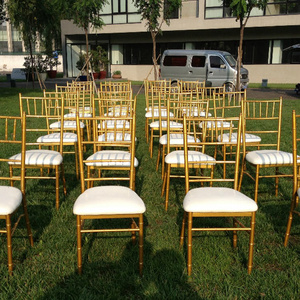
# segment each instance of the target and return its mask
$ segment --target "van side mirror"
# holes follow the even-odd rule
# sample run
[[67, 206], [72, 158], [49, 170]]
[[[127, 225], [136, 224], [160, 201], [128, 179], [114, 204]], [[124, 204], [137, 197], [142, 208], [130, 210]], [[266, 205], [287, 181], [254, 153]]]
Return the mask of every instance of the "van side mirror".
[[226, 69], [226, 65], [224, 64], [220, 64], [220, 69]]

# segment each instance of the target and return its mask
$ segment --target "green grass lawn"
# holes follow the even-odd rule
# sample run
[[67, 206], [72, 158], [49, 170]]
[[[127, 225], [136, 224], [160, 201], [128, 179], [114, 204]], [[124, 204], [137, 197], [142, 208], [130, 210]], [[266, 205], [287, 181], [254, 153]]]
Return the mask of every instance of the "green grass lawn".
[[[79, 181], [76, 179], [73, 154], [64, 158], [67, 184], [67, 195], [64, 199], [62, 189], [60, 210], [55, 209], [54, 181], [27, 180], [27, 198], [29, 214], [35, 242], [34, 248], [30, 248], [26, 234], [25, 223], [21, 222], [13, 238], [13, 251], [14, 273], [12, 277], [8, 276], [7, 266], [6, 237], [1, 235], [0, 259], [1, 289], [0, 299], [167, 299], [299, 299], [300, 291], [300, 219], [295, 218], [289, 245], [286, 249], [283, 245], [292, 189], [292, 181], [285, 179], [280, 180], [279, 197], [274, 196], [274, 185], [272, 180], [262, 179], [259, 188], [259, 209], [257, 213], [253, 270], [251, 275], [247, 275], [248, 245], [248, 235], [242, 232], [238, 234], [238, 248], [234, 251], [230, 232], [202, 233], [193, 239], [193, 275], [188, 279], [186, 267], [186, 247], [179, 248], [179, 237], [183, 213], [182, 202], [184, 195], [184, 182], [180, 180], [171, 180], [168, 212], [164, 211], [164, 198], [160, 196], [162, 182], [160, 173], [155, 170], [157, 147], [156, 143], [153, 159], [149, 157], [148, 145], [145, 140], [144, 123], [145, 104], [143, 95], [139, 95], [137, 101], [137, 138], [136, 155], [139, 161], [139, 166], [136, 173], [136, 191], [145, 202], [147, 210], [145, 214], [144, 273], [142, 279], [138, 273], [138, 245], [132, 245], [129, 235], [125, 233], [115, 234], [87, 234], [83, 236], [83, 275], [79, 276], [76, 271], [77, 262], [76, 249], [76, 220], [72, 212], [73, 205], [80, 192]], [[18, 93], [40, 96], [40, 91], [1, 88], [0, 93], [0, 109], [2, 115], [19, 115]], [[291, 151], [292, 144], [291, 129], [291, 118], [293, 109], [300, 111], [300, 100], [284, 100], [282, 132], [282, 150]], [[245, 178], [241, 191], [252, 197], [254, 184]]]

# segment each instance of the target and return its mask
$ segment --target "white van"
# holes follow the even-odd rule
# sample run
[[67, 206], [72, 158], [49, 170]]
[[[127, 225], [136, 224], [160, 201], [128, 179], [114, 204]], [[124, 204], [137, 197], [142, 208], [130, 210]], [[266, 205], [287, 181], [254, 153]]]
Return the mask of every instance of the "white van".
[[[174, 84], [177, 80], [196, 81], [205, 81], [207, 86], [217, 87], [225, 85], [226, 90], [235, 90], [237, 70], [236, 69], [236, 61], [230, 53], [222, 51], [212, 50], [165, 50], [161, 59], [160, 70], [161, 78], [170, 80]], [[241, 77], [240, 81], [242, 89], [246, 89], [249, 81], [248, 76], [248, 70], [244, 68], [241, 68]]]

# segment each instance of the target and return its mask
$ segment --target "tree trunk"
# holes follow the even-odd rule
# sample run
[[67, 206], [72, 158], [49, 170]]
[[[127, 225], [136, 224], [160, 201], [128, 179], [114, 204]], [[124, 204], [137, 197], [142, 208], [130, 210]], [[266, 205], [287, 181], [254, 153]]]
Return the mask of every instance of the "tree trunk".
[[240, 19], [240, 36], [238, 52], [237, 69], [237, 77], [236, 90], [239, 91], [241, 90], [240, 78], [241, 70], [241, 66], [243, 54], [243, 38], [244, 34], [245, 24], [244, 24], [242, 19]]
[[[31, 67], [32, 84], [32, 88], [34, 89], [34, 60], [33, 56], [32, 43], [30, 38], [28, 41], [28, 42], [30, 54], [31, 65], [32, 69]], [[27, 75], [30, 76], [30, 74]]]
[[157, 64], [156, 47], [156, 33], [153, 31], [151, 31], [151, 35], [153, 44], [153, 56], [152, 60], [153, 58], [154, 70], [154, 79], [156, 80], [158, 79]]
[[84, 28], [85, 35], [86, 41], [86, 66], [85, 66], [87, 78], [88, 82], [90, 80], [89, 71], [89, 49], [88, 34], [88, 29], [86, 28]]

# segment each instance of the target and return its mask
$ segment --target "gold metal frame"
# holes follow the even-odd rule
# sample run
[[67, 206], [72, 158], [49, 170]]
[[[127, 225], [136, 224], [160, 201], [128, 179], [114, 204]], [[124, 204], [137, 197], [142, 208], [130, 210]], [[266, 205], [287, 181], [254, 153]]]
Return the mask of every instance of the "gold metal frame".
[[[202, 212], [184, 212], [184, 214], [180, 238], [180, 245], [183, 245], [184, 241], [186, 218], [188, 219], [188, 230], [187, 234], [188, 238], [187, 245], [187, 265], [188, 275], [192, 275], [192, 238], [194, 232], [203, 231], [233, 231], [233, 247], [237, 248], [237, 231], [245, 231], [250, 233], [249, 244], [248, 273], [250, 274], [252, 270], [253, 260], [254, 233], [255, 225], [255, 218], [256, 212]], [[198, 218], [201, 217], [233, 217], [233, 227], [199, 228], [193, 227], [193, 218]], [[236, 157], [233, 162], [226, 161], [227, 164], [230, 163], [234, 164], [234, 178], [226, 180], [233, 181], [233, 189], [237, 191], [238, 185], [239, 166], [240, 154], [241, 128], [242, 126], [241, 116], [240, 115], [238, 129], [238, 140]], [[184, 132], [185, 172], [185, 185], [186, 193], [188, 193], [190, 186], [190, 179], [189, 172], [190, 164], [188, 163], [188, 159], [187, 126], [187, 121], [190, 118], [184, 117]], [[238, 220], [236, 218], [238, 217], [250, 217], [250, 226], [246, 226]], [[216, 142], [211, 139], [205, 140], [205, 136], [204, 139], [203, 146], [216, 143]], [[224, 161], [220, 161], [216, 160], [215, 163], [218, 164], [223, 165]], [[211, 164], [211, 160], [206, 162], [201, 162], [201, 164]], [[213, 180], [218, 181], [225, 182], [224, 178]], [[211, 181], [208, 177], [205, 181]], [[216, 123], [219, 119], [215, 119]], [[203, 182], [203, 179], [199, 180]]]
[[285, 235], [284, 244], [285, 247], [287, 247], [288, 243], [294, 214], [300, 216], [300, 212], [296, 210], [299, 204], [299, 198], [298, 193], [297, 193], [300, 186], [300, 162], [298, 154], [298, 144], [300, 141], [300, 137], [298, 137], [297, 130], [299, 130], [299, 127], [297, 125], [297, 120], [299, 123], [300, 117], [300, 115], [297, 115], [295, 110], [293, 110], [292, 115], [292, 138], [293, 144], [292, 142], [293, 148], [293, 189], [291, 203], [288, 220], [287, 227]]
[[[0, 158], [0, 162], [7, 163], [20, 163], [20, 175], [13, 175], [10, 171], [8, 176], [3, 175], [4, 168], [0, 169], [2, 170], [0, 178], [1, 181], [9, 181], [11, 186], [13, 186], [15, 181], [20, 181], [20, 189], [22, 193], [22, 203], [27, 231], [28, 236], [30, 245], [33, 246], [33, 238], [30, 225], [27, 207], [26, 197], [25, 174], [25, 148], [26, 132], [25, 128], [26, 124], [25, 119], [26, 117], [24, 112], [21, 117], [4, 116], [0, 116], [0, 123], [5, 126], [1, 126], [0, 143], [2, 144], [6, 144], [10, 146], [15, 145], [19, 145], [21, 149], [21, 162], [11, 159], [4, 158]], [[9, 273], [11, 276], [13, 271], [12, 248], [12, 236], [20, 220], [23, 215], [19, 216], [12, 229], [11, 216], [14, 212], [12, 214], [6, 215], [0, 215], [0, 219], [5, 220], [6, 224], [6, 229], [0, 230], [0, 233], [6, 234], [7, 238], [7, 244], [8, 266]], [[5, 195], [1, 195], [1, 197], [5, 197]], [[20, 135], [17, 134], [21, 131]], [[11, 124], [12, 128], [9, 128]]]

